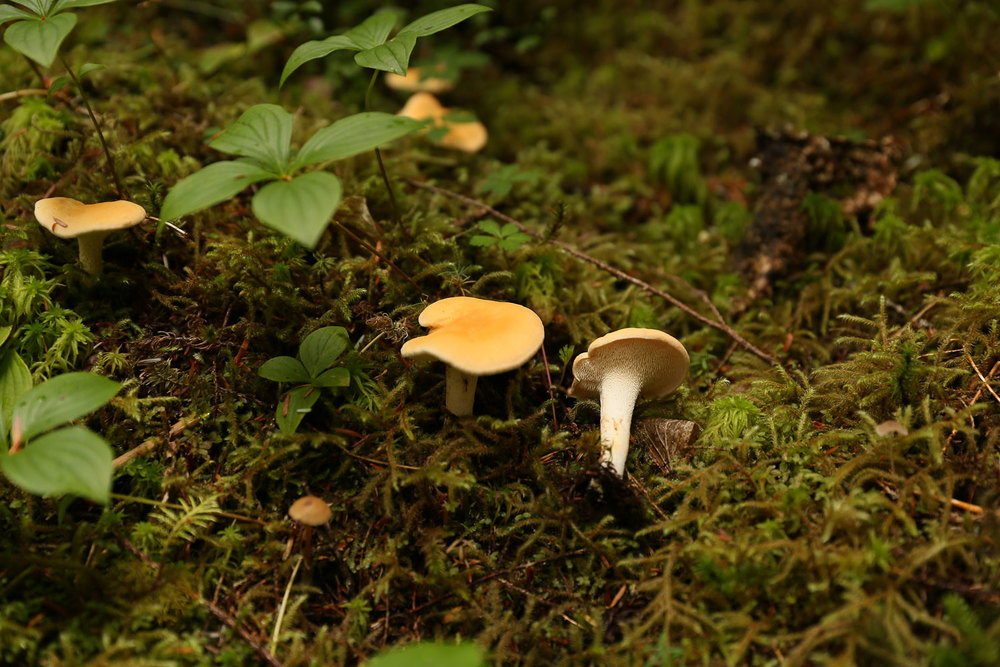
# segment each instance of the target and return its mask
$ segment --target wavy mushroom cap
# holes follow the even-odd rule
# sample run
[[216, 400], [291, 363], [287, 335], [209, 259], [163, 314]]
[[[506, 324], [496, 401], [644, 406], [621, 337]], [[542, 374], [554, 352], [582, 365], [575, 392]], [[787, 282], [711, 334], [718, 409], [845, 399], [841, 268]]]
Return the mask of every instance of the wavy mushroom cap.
[[488, 131], [484, 124], [477, 120], [456, 122], [449, 119], [448, 115], [452, 110], [443, 106], [432, 94], [424, 92], [418, 92], [411, 96], [403, 107], [397, 114], [421, 121], [432, 121], [433, 127], [444, 128], [448, 131], [434, 143], [444, 147], [455, 149], [470, 153], [477, 152], [484, 147], [488, 139]]
[[425, 308], [418, 319], [419, 324], [431, 330], [427, 335], [409, 340], [401, 348], [402, 356], [417, 360], [440, 360], [469, 375], [490, 375], [504, 372], [521, 366], [538, 351], [544, 338], [544, 327], [539, 317], [530, 309], [514, 303], [485, 300], [471, 297], [451, 297], [436, 302]]
[[75, 199], [64, 197], [52, 197], [38, 200], [35, 205], [34, 213], [38, 223], [60, 238], [68, 239], [95, 233], [108, 233], [133, 226], [142, 222], [147, 216], [143, 207], [130, 201], [122, 200], [89, 204], [85, 204]]
[[685, 377], [690, 364], [688, 353], [682, 344], [676, 338], [659, 330], [640, 328], [627, 328], [607, 334], [593, 341], [586, 352], [577, 357], [573, 365], [574, 380], [569, 392], [572, 397], [591, 398], [600, 396], [602, 383], [607, 376], [626, 376], [639, 385], [638, 397], [653, 398], [670, 393], [679, 386]]

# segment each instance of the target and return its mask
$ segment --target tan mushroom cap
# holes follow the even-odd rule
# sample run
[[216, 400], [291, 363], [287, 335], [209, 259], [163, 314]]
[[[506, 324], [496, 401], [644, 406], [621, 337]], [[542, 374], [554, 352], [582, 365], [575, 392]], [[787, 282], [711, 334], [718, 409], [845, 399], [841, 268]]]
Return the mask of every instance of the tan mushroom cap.
[[[425, 75], [421, 67], [409, 67], [404, 77], [388, 71], [385, 76], [385, 82], [391, 89], [412, 92], [425, 92], [439, 94], [450, 90], [455, 86], [452, 81], [439, 77]], [[444, 67], [440, 66], [433, 69], [443, 71]]]
[[593, 398], [599, 396], [603, 378], [610, 371], [631, 370], [641, 385], [639, 396], [645, 398], [654, 398], [670, 393], [679, 386], [686, 376], [690, 363], [689, 356], [682, 343], [671, 335], [658, 330], [642, 328], [627, 328], [607, 334], [593, 341], [586, 352], [577, 357], [573, 365], [574, 380], [569, 392], [574, 397]]
[[425, 92], [418, 92], [411, 96], [403, 107], [397, 114], [406, 117], [422, 121], [433, 121], [433, 126], [448, 129], [447, 133], [435, 142], [441, 146], [460, 150], [471, 153], [481, 150], [488, 141], [488, 132], [484, 124], [478, 121], [458, 122], [451, 122], [446, 117], [451, 110], [443, 106], [432, 94]]
[[537, 352], [544, 338], [544, 327], [539, 317], [530, 309], [514, 303], [487, 300], [470, 297], [451, 297], [436, 302], [425, 308], [418, 319], [419, 324], [431, 330], [427, 335], [409, 340], [401, 348], [401, 356], [418, 360], [440, 360], [464, 373], [476, 376], [498, 374], [521, 366]]
[[143, 207], [130, 201], [122, 200], [90, 204], [85, 204], [75, 199], [64, 197], [52, 197], [38, 200], [35, 205], [34, 214], [39, 223], [49, 231], [61, 238], [76, 238], [85, 234], [108, 233], [133, 226], [142, 222], [147, 216]]
[[332, 513], [327, 503], [318, 497], [311, 495], [307, 495], [295, 501], [290, 507], [288, 511], [289, 516], [294, 520], [309, 526], [318, 526], [329, 522], [332, 517]]

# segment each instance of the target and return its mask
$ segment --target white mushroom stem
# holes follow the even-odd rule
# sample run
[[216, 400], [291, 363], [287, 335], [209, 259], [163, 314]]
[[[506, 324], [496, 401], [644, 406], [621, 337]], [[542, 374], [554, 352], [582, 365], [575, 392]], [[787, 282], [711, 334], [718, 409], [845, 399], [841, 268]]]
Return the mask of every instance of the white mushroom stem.
[[86, 272], [92, 275], [100, 275], [103, 271], [103, 262], [102, 253], [103, 243], [106, 237], [111, 232], [93, 232], [88, 234], [83, 234], [78, 237], [79, 253], [80, 261], [83, 268]]
[[478, 376], [468, 374], [448, 364], [446, 371], [446, 409], [457, 416], [468, 416], [473, 414], [474, 399]]
[[612, 373], [604, 377], [600, 387], [601, 418], [600, 427], [602, 444], [604, 448], [601, 459], [602, 463], [610, 466], [619, 477], [623, 475], [629, 448], [630, 429], [633, 410], [642, 387], [637, 378], [624, 367], [621, 372]]

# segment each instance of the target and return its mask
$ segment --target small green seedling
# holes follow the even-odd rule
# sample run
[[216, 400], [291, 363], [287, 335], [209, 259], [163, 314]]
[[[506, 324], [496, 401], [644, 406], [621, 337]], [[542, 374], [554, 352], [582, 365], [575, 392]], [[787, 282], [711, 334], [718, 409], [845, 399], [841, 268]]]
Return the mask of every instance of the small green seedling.
[[115, 0], [14, 0], [27, 9], [22, 9], [8, 5], [0, 6], [0, 25], [12, 21], [16, 21], [5, 31], [4, 41], [16, 51], [46, 68], [50, 67], [57, 55], [61, 44], [72, 30], [77, 21], [76, 15], [65, 10], [110, 3]]
[[169, 221], [228, 200], [253, 183], [272, 180], [253, 196], [252, 207], [255, 214], [262, 222], [309, 248], [315, 246], [342, 198], [341, 181], [333, 174], [322, 170], [300, 173], [305, 167], [347, 158], [369, 150], [419, 129], [423, 124], [411, 119], [380, 112], [359, 113], [337, 121], [313, 134], [295, 155], [290, 148], [294, 116], [276, 104], [260, 104], [250, 108], [232, 125], [213, 140], [210, 146], [224, 153], [240, 156], [237, 160], [216, 162], [179, 181], [164, 199], [160, 218]]
[[281, 75], [279, 86], [283, 85], [286, 79], [303, 64], [341, 50], [355, 51], [355, 63], [362, 67], [405, 75], [417, 38], [437, 33], [480, 13], [491, 10], [487, 7], [476, 4], [464, 4], [428, 14], [408, 24], [390, 39], [389, 34], [397, 21], [397, 13], [385, 10], [374, 14], [357, 26], [339, 35], [335, 35], [322, 40], [309, 41], [296, 48], [288, 59]]
[[477, 190], [481, 193], [491, 193], [501, 198], [509, 194], [515, 184], [522, 182], [535, 182], [542, 176], [541, 172], [534, 170], [520, 171], [519, 165], [506, 165], [498, 171], [490, 173], [478, 186]]
[[57, 376], [33, 388], [27, 368], [15, 353], [9, 351], [0, 358], [0, 437], [9, 444], [6, 452], [0, 455], [0, 468], [9, 481], [27, 492], [40, 495], [74, 494], [105, 505], [110, 499], [113, 453], [105, 439], [82, 426], [57, 427], [84, 416], [108, 402], [122, 388], [119, 383], [90, 373], [76, 372]]
[[276, 409], [276, 419], [279, 429], [286, 434], [293, 434], [304, 417], [320, 397], [322, 389], [348, 386], [351, 379], [350, 371], [342, 366], [333, 367], [334, 363], [349, 346], [350, 340], [346, 330], [338, 326], [322, 327], [311, 333], [302, 341], [297, 358], [286, 356], [275, 357], [262, 364], [258, 371], [259, 376], [278, 382], [289, 382], [298, 385], [285, 394]]
[[492, 220], [483, 220], [476, 227], [485, 234], [476, 234], [471, 237], [470, 244], [475, 247], [488, 247], [495, 246], [504, 251], [511, 252], [515, 251], [531, 240], [531, 237], [523, 232], [513, 223], [507, 223], [502, 227], [496, 222]]

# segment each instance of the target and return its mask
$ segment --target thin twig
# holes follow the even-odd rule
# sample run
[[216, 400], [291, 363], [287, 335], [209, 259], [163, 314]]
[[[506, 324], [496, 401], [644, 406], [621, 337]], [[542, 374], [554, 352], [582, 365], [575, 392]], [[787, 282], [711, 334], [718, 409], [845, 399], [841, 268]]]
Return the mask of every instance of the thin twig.
[[269, 649], [272, 653], [276, 651], [280, 635], [280, 631], [291, 590], [298, 570], [304, 559], [300, 556], [297, 560], [294, 566], [284, 593], [275, 621], [275, 627], [273, 632]]
[[385, 262], [389, 268], [396, 272], [423, 294], [424, 290], [406, 273], [374, 247], [336, 220], [331, 223], [378, 258]]
[[70, 77], [74, 83], [97, 133], [101, 145], [106, 156], [107, 164], [113, 178], [118, 195], [123, 198], [130, 199], [128, 193], [123, 186], [109, 148], [107, 144], [100, 124], [90, 104], [87, 96], [78, 77], [64, 56], [60, 55], [60, 59]]
[[[989, 393], [1000, 403], [1000, 397], [992, 388], [989, 384], [987, 378], [982, 373], [969, 353], [966, 353], [967, 359]], [[990, 373], [992, 375], [997, 367], [995, 364]]]
[[718, 322], [699, 313], [669, 294], [603, 261], [593, 257], [563, 242], [544, 239], [542, 235], [527, 227], [517, 220], [500, 212], [481, 201], [435, 186], [408, 178], [403, 179], [413, 186], [427, 190], [484, 210], [504, 222], [513, 224], [522, 232], [536, 239], [546, 241], [577, 258], [591, 264], [616, 277], [629, 282], [667, 301], [695, 320], [727, 335], [745, 350], [771, 365], [779, 365], [776, 359], [748, 341], [724, 322]]
[[44, 89], [23, 89], [19, 90], [16, 90], [0, 94], [0, 101], [4, 101], [29, 96], [44, 96], [48, 95], [48, 90]]

